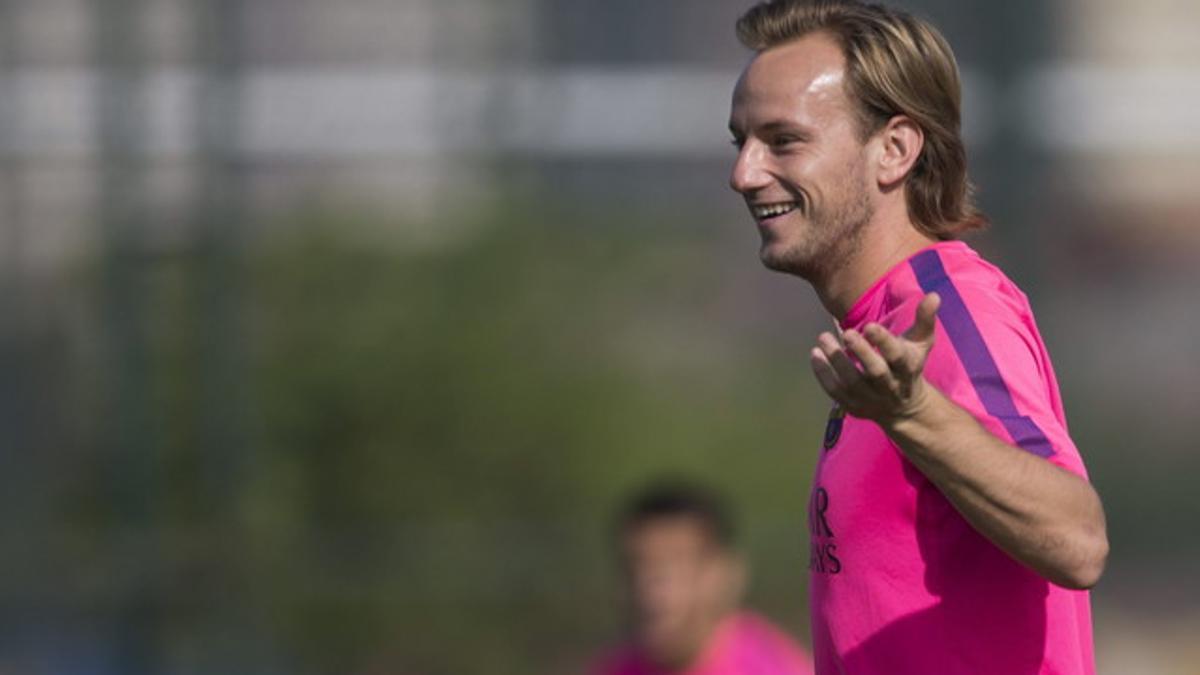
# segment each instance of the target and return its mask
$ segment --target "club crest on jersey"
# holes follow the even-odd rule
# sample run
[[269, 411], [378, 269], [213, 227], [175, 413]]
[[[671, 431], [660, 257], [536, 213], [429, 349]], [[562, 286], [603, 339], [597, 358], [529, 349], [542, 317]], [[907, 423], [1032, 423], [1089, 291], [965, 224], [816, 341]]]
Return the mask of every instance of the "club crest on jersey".
[[832, 409], [828, 420], [824, 435], [823, 446], [825, 450], [830, 450], [835, 446], [839, 439], [842, 431], [845, 415], [845, 411], [839, 404], [835, 404]]

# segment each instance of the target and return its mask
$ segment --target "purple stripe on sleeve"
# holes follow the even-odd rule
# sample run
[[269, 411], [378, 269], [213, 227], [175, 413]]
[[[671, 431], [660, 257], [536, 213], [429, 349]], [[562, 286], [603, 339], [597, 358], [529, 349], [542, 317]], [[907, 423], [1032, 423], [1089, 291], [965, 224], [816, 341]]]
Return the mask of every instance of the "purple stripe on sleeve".
[[1019, 413], [1003, 377], [965, 303], [947, 274], [937, 251], [931, 248], [916, 256], [909, 262], [924, 293], [937, 292], [942, 301], [938, 317], [987, 412], [1001, 422], [1016, 445], [1031, 453], [1045, 458], [1054, 454], [1054, 450], [1046, 436], [1032, 419]]

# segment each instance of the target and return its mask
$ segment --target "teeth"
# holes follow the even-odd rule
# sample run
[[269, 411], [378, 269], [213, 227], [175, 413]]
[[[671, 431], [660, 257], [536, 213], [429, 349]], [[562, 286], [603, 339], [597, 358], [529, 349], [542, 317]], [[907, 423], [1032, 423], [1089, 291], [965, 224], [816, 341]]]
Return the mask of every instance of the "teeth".
[[796, 208], [795, 202], [789, 202], [783, 203], [751, 206], [751, 210], [754, 216], [760, 219], [778, 216], [784, 214]]

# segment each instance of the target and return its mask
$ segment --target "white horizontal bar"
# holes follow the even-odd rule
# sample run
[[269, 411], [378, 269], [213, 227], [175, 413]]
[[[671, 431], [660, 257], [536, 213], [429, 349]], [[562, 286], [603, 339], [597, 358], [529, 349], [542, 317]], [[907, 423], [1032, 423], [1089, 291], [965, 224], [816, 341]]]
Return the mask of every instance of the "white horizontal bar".
[[1176, 67], [1144, 68], [1057, 64], [1039, 69], [1023, 83], [1020, 99], [1026, 103], [1024, 119], [1028, 132], [1037, 144], [1052, 150], [1075, 152], [1175, 153], [1200, 151], [1200, 75], [1194, 68]]
[[[535, 156], [730, 157], [725, 127], [736, 71], [679, 67], [459, 70], [403, 67], [382, 69], [259, 68], [243, 71], [233, 83], [212, 83], [192, 69], [151, 69], [116, 100], [118, 115], [128, 115], [129, 151], [173, 159], [195, 153], [202, 127], [212, 138], [218, 111], [238, 105], [226, 139], [237, 156], [258, 160], [305, 160], [375, 158], [485, 157], [512, 154]], [[1200, 150], [1200, 78], [1186, 69], [1145, 71], [1056, 65], [1033, 72], [1018, 89], [1018, 106], [1031, 141], [1053, 150], [1171, 151]], [[0, 152], [10, 157], [91, 159], [99, 152], [99, 102], [115, 86], [93, 69], [24, 69], [0, 77]], [[1000, 95], [984, 77], [966, 71], [966, 129], [971, 143], [986, 143], [992, 127], [990, 116]]]

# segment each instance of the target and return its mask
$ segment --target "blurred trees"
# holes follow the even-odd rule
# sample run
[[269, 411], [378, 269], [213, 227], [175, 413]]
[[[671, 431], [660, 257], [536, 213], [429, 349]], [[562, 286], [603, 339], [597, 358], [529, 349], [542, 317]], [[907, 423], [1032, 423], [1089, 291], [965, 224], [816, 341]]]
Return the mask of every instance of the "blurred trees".
[[[242, 255], [208, 250], [128, 262], [146, 291], [151, 381], [147, 452], [132, 472], [117, 451], [99, 440], [62, 500], [74, 571], [91, 580], [73, 596], [92, 618], [129, 619], [127, 597], [145, 594], [142, 666], [159, 672], [221, 669], [302, 672], [522, 673], [572, 669], [618, 636], [620, 605], [609, 537], [611, 514], [627, 491], [663, 471], [708, 478], [737, 502], [751, 554], [760, 561], [753, 599], [795, 629], [805, 628], [803, 503], [825, 409], [813, 385], [797, 384], [805, 366], [793, 341], [755, 337], [728, 321], [730, 307], [746, 312], [747, 299], [729, 296], [728, 252], [718, 237], [623, 216], [619, 227], [563, 226], [552, 215], [514, 207], [475, 221], [469, 236], [434, 247], [410, 247], [380, 234], [361, 219], [321, 215], [261, 237]], [[212, 269], [230, 269], [243, 281], [233, 334], [242, 335], [245, 369], [225, 382], [250, 436], [244, 456], [221, 458], [231, 450], [212, 446], [214, 418], [196, 386], [207, 379], [204, 300]], [[112, 410], [107, 383], [96, 380], [96, 410]], [[124, 514], [131, 494], [151, 516], [131, 522]], [[118, 671], [135, 656], [118, 652], [109, 656]], [[750, 247], [739, 267], [759, 274]]]
[[[203, 246], [97, 259], [23, 307], [4, 342], [11, 397], [4, 514], [3, 599], [12, 630], [0, 639], [0, 662], [20, 672], [489, 673], [570, 672], [619, 635], [621, 610], [609, 531], [612, 513], [628, 490], [663, 472], [688, 473], [731, 494], [756, 571], [750, 602], [806, 635], [804, 498], [828, 405], [811, 379], [803, 353], [824, 322], [802, 285], [760, 270], [747, 232], [713, 233], [676, 214], [572, 213], [539, 204], [448, 220], [445, 238], [405, 238], [414, 226], [364, 214], [316, 213], [262, 228], [239, 249]], [[1079, 346], [1059, 345], [1066, 315], [1046, 310], [1043, 323], [1065, 387], [1072, 429], [1110, 514], [1113, 562], [1096, 595], [1100, 623], [1106, 603], [1120, 597], [1153, 609], [1196, 593], [1187, 574], [1161, 573], [1146, 581], [1138, 569], [1186, 569], [1196, 554], [1196, 537], [1177, 536], [1196, 512], [1186, 455], [1169, 467], [1142, 460], [1146, 451], [1182, 444], [1151, 410], [1114, 410], [1101, 389], [1085, 387]], [[119, 348], [137, 358], [115, 359], [106, 335], [105, 277], [115, 266], [142, 304]], [[210, 312], [214, 283], [230, 293], [226, 312]], [[237, 339], [232, 362], [211, 341]]]

